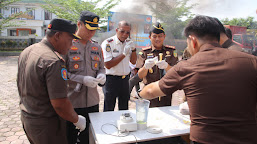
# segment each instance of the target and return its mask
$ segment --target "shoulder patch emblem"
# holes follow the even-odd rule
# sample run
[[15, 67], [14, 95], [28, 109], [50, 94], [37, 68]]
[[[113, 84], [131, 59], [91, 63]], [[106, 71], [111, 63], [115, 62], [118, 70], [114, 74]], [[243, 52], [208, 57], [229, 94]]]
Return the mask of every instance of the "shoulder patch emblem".
[[111, 50], [110, 44], [106, 44], [106, 51], [108, 52], [112, 51]]
[[61, 70], [61, 75], [64, 80], [67, 80], [67, 69], [63, 68]]
[[141, 49], [143, 50], [147, 50], [151, 49], [151, 46], [147, 47]]
[[177, 51], [175, 49], [173, 52], [173, 56], [176, 57], [177, 57]]
[[109, 39], [107, 40], [109, 43], [113, 41], [113, 39]]

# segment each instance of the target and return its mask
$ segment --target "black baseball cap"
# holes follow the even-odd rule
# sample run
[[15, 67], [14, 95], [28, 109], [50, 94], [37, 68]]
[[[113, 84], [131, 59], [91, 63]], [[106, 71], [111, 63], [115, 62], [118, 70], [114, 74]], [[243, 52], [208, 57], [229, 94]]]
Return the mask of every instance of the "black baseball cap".
[[73, 22], [65, 19], [61, 19], [55, 18], [57, 19], [52, 19], [49, 25], [48, 24], [48, 29], [53, 30], [57, 30], [59, 31], [71, 33], [74, 37], [76, 39], [81, 39], [80, 37], [75, 34], [77, 26], [75, 25], [77, 24], [71, 23]]
[[98, 26], [99, 22], [99, 16], [92, 12], [88, 11], [82, 11], [80, 15], [80, 21], [84, 22], [86, 28], [90, 30], [98, 30], [101, 28]]
[[163, 33], [165, 34], [164, 28], [162, 26], [159, 22], [156, 22], [152, 27], [150, 32], [158, 34]]

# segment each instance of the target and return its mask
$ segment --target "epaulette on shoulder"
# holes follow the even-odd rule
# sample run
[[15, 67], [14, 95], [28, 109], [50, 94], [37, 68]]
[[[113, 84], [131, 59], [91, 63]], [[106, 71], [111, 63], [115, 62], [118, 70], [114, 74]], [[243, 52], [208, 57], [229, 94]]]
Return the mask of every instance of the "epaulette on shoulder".
[[94, 43], [98, 43], [96, 40], [92, 39], [91, 38], [91, 42]]
[[151, 46], [146, 47], [142, 48], [143, 51], [151, 49]]
[[112, 37], [111, 39], [106, 40], [109, 42], [109, 43], [113, 41]]
[[175, 49], [175, 46], [165, 45], [166, 48], [170, 48]]

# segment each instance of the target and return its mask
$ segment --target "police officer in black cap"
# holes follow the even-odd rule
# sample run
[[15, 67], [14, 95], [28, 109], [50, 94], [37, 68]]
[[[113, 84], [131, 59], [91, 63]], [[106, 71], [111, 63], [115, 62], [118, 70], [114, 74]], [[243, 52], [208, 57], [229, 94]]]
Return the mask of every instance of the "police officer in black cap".
[[86, 121], [85, 117], [78, 115], [74, 110], [69, 99], [67, 97], [67, 71], [63, 57], [60, 55], [65, 55], [72, 44], [72, 40], [75, 38], [79, 38], [75, 33], [76, 29], [76, 25], [67, 20], [61, 19], [53, 19], [48, 26], [48, 29], [46, 33], [46, 37], [40, 42], [27, 47], [20, 55], [18, 62], [18, 70], [17, 83], [20, 99], [21, 120], [22, 122], [23, 128], [30, 143], [35, 144], [67, 144], [65, 129], [65, 120], [69, 121], [82, 131], [86, 128]]
[[80, 19], [77, 23], [78, 29], [76, 34], [82, 38], [79, 40], [74, 40], [66, 58], [67, 59], [67, 63], [69, 82], [68, 89], [69, 97], [73, 106], [78, 114], [85, 116], [87, 121], [87, 125], [86, 129], [77, 136], [78, 131], [72, 123], [67, 122], [67, 135], [69, 144], [74, 144], [80, 141], [80, 144], [85, 144], [89, 143], [89, 120], [88, 113], [95, 112], [99, 112], [99, 94], [97, 90], [97, 85], [103, 85], [106, 79], [103, 59], [101, 46], [95, 41], [92, 38], [97, 30], [100, 29], [98, 25], [99, 21], [99, 16], [94, 13], [87, 11], [83, 11], [80, 15]]

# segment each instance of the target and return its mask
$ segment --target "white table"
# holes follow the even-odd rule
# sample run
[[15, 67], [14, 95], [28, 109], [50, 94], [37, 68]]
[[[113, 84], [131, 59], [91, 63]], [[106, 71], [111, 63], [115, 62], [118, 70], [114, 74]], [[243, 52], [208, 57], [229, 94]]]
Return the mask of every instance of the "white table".
[[[177, 106], [169, 106], [165, 107], [151, 108], [149, 110], [147, 126], [158, 125], [162, 129], [162, 133], [156, 134], [152, 134], [144, 130], [138, 130], [134, 132], [130, 132], [130, 135], [123, 137], [118, 137], [110, 135], [105, 134], [101, 129], [102, 128], [106, 133], [111, 134], [117, 135], [117, 129], [113, 125], [117, 126], [117, 121], [122, 113], [129, 112], [135, 121], [136, 119], [136, 110], [130, 110], [114, 111], [108, 112], [90, 113], [89, 116], [91, 123], [90, 127], [91, 133], [91, 138], [90, 143], [104, 144], [117, 143], [130, 143], [138, 141], [139, 142], [165, 138], [184, 135], [188, 135], [190, 131], [190, 124], [189, 115], [182, 115], [179, 111]], [[95, 140], [92, 140], [92, 136], [93, 138]]]

